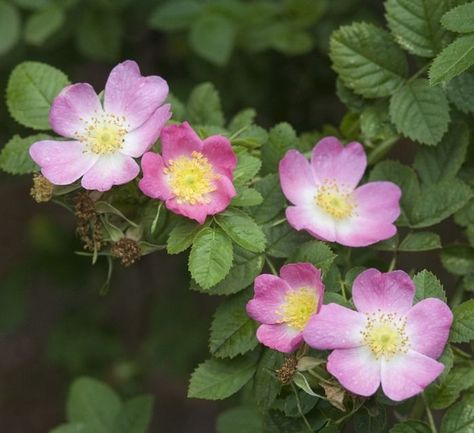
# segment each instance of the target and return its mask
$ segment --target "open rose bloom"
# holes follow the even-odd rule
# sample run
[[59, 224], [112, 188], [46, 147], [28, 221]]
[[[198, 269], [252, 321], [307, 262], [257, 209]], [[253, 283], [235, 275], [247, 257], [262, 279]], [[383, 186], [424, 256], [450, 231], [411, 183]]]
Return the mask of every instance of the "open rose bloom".
[[247, 303], [247, 313], [255, 320], [263, 324], [257, 329], [257, 338], [262, 344], [282, 352], [291, 352], [298, 348], [303, 340], [303, 332], [308, 322], [319, 310], [323, 301], [324, 289], [320, 271], [311, 264], [307, 263], [297, 263], [283, 266], [280, 271], [280, 277], [269, 274], [262, 274], [256, 278], [254, 287], [255, 297]]
[[143, 178], [138, 185], [143, 193], [150, 197], [165, 201], [167, 208], [173, 212], [195, 220], [201, 224], [205, 222], [207, 216], [216, 214], [224, 210], [236, 194], [233, 184], [233, 173], [237, 163], [237, 159], [232, 149], [230, 141], [225, 136], [215, 135], [201, 140], [188, 123], [184, 122], [180, 125], [170, 125], [164, 128], [161, 137], [161, 145], [162, 155], [151, 152], [146, 153], [142, 159]]
[[319, 313], [310, 320], [303, 333], [305, 341], [314, 348], [322, 350], [334, 350], [328, 357], [327, 369], [349, 391], [362, 396], [370, 396], [376, 392], [380, 385], [388, 398], [397, 401], [407, 399], [419, 393], [442, 373], [444, 366], [436, 360], [441, 354], [446, 344], [453, 318], [450, 308], [439, 299], [427, 298], [412, 306], [416, 288], [409, 276], [404, 271], [396, 271], [383, 274], [375, 269], [368, 269], [359, 275], [353, 283], [353, 301], [358, 311], [354, 311], [336, 304], [323, 305]]
[[104, 191], [108, 190], [114, 185], [126, 184], [139, 174], [139, 166], [134, 159], [143, 155], [157, 140], [164, 125], [171, 116], [169, 104], [163, 105], [168, 93], [168, 84], [158, 76], [142, 76], [137, 64], [132, 61], [126, 61], [114, 67], [109, 76], [104, 91], [103, 104], [91, 85], [84, 83], [73, 84], [63, 89], [53, 102], [49, 117], [50, 125], [54, 131], [69, 140], [45, 140], [34, 143], [30, 149], [31, 158], [41, 167], [42, 174], [54, 185], [68, 185], [82, 177], [81, 184], [85, 189]]
[[397, 232], [394, 223], [400, 213], [399, 201], [401, 194], [400, 187], [390, 182], [371, 182], [357, 188], [367, 166], [366, 155], [361, 144], [354, 142], [344, 146], [334, 137], [328, 137], [321, 140], [314, 148], [310, 162], [298, 151], [290, 149], [280, 163], [279, 170], [282, 189], [288, 200], [294, 205], [287, 209], [286, 214], [289, 224], [298, 230], [305, 230], [318, 239], [353, 247], [363, 247], [390, 238]]

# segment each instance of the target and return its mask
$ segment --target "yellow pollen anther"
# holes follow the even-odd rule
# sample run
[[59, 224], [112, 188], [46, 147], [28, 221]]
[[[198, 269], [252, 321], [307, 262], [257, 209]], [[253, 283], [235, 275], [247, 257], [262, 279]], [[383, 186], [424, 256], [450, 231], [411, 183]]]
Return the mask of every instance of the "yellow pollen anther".
[[396, 313], [384, 313], [379, 312], [367, 314], [367, 320], [365, 330], [361, 332], [364, 344], [370, 349], [377, 359], [381, 358], [390, 359], [395, 355], [401, 353], [406, 353], [409, 348], [409, 340], [405, 330], [406, 326], [406, 318], [398, 316]]
[[217, 189], [214, 181], [220, 178], [220, 175], [215, 173], [212, 166], [204, 156], [199, 152], [193, 150], [191, 157], [185, 156], [181, 156], [173, 160], [169, 161], [169, 166], [164, 169], [164, 174], [168, 176], [168, 183], [179, 204], [205, 204], [210, 202], [209, 194]]
[[351, 216], [354, 214], [356, 206], [352, 198], [350, 193], [347, 193], [340, 189], [336, 183], [328, 181], [326, 183], [319, 187], [314, 199], [317, 206], [318, 206], [335, 219], [343, 219]]
[[307, 288], [302, 288], [300, 289], [291, 291], [286, 294], [285, 301], [281, 307], [277, 310], [277, 314], [281, 317], [281, 322], [289, 325], [299, 330], [303, 330], [311, 316], [316, 311], [318, 303], [314, 290]]
[[86, 144], [88, 150], [96, 154], [111, 154], [121, 149], [124, 143], [124, 137], [129, 132], [124, 118], [108, 113], [103, 114], [88, 120], [81, 119], [85, 125], [84, 131], [76, 132], [75, 136], [78, 140]]

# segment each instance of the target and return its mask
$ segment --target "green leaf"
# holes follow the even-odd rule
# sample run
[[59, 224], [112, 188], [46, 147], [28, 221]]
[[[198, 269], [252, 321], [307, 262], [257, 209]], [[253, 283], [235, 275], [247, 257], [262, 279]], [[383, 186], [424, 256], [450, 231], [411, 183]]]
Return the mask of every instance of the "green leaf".
[[198, 55], [212, 63], [221, 66], [225, 65], [228, 61], [233, 50], [236, 31], [233, 22], [223, 15], [217, 14], [209, 14], [209, 13], [198, 17], [191, 25], [190, 38], [190, 45]]
[[303, 243], [290, 258], [289, 262], [293, 263], [302, 262], [309, 262], [319, 269], [321, 269], [323, 273], [328, 271], [336, 256], [328, 245], [320, 241], [313, 240]]
[[189, 121], [194, 125], [211, 125], [220, 127], [224, 127], [224, 117], [222, 111], [220, 99], [219, 95], [213, 84], [206, 82], [195, 87], [191, 93], [187, 105]]
[[260, 159], [243, 152], [237, 155], [238, 161], [236, 168], [234, 172], [234, 183], [244, 184], [254, 178], [258, 173], [261, 167], [262, 163]]
[[474, 1], [469, 3], [463, 4], [450, 10], [442, 16], [441, 21], [442, 25], [447, 29], [453, 32], [462, 33], [467, 33], [474, 32]]
[[338, 77], [336, 81], [336, 93], [341, 102], [352, 112], [358, 113], [362, 111], [368, 102], [363, 98], [355, 93], [352, 89], [350, 89], [344, 85], [343, 81]]
[[434, 145], [439, 142], [447, 130], [450, 119], [448, 102], [444, 92], [441, 88], [435, 87], [430, 87], [428, 81], [423, 79], [417, 79], [400, 87], [392, 96], [390, 102], [390, 116], [398, 131], [411, 139], [425, 144]]
[[26, 174], [35, 172], [39, 169], [29, 155], [29, 149], [32, 144], [38, 141], [49, 139], [52, 138], [45, 134], [37, 134], [23, 138], [18, 135], [16, 135], [6, 143], [0, 154], [0, 168], [4, 171], [10, 174]]
[[389, 433], [431, 433], [430, 427], [426, 424], [420, 421], [413, 421], [412, 420], [408, 421], [402, 422], [395, 425], [390, 429]]
[[12, 5], [6, 1], [0, 0], [0, 56], [6, 54], [17, 42], [20, 36], [21, 22], [19, 11]]
[[189, 258], [189, 269], [193, 278], [202, 288], [207, 289], [220, 282], [229, 272], [232, 265], [233, 255], [232, 243], [222, 230], [207, 227], [200, 231], [195, 238]]
[[258, 351], [254, 351], [242, 357], [235, 358], [231, 360], [220, 360], [212, 358], [199, 365], [193, 373], [191, 377], [188, 393], [188, 398], [197, 398], [211, 400], [221, 400], [229, 397], [237, 392], [251, 379], [255, 372], [258, 355]]
[[70, 388], [67, 403], [67, 415], [70, 422], [84, 423], [88, 428], [88, 433], [109, 433], [113, 431], [115, 419], [122, 407], [122, 403], [116, 393], [108, 386], [94, 379], [83, 377], [74, 381]]
[[155, 8], [152, 12], [148, 22], [149, 26], [153, 29], [165, 31], [175, 31], [185, 29], [193, 23], [201, 11], [203, 6], [201, 2], [190, 0], [171, 0]]
[[285, 198], [282, 193], [279, 180], [279, 176], [276, 174], [269, 174], [254, 184], [255, 188], [263, 197], [263, 202], [258, 206], [256, 206], [251, 209], [251, 213], [258, 224], [263, 224], [273, 219], [285, 206]]
[[41, 45], [50, 37], [61, 28], [64, 23], [66, 17], [63, 9], [56, 5], [51, 5], [51, 6], [37, 12], [29, 16], [26, 22], [24, 32], [24, 37], [26, 42], [32, 45]]
[[471, 299], [457, 306], [453, 309], [454, 319], [453, 325], [451, 331], [450, 340], [455, 343], [463, 343], [468, 342], [474, 339], [474, 299]]
[[471, 395], [448, 409], [443, 418], [441, 425], [440, 433], [474, 433], [474, 396]]
[[474, 74], [468, 71], [467, 71], [450, 80], [446, 87], [448, 99], [460, 110], [466, 113], [474, 113]]
[[291, 125], [285, 122], [282, 122], [273, 127], [269, 132], [268, 140], [264, 145], [262, 149], [263, 172], [266, 174], [269, 173], [273, 173], [278, 171], [278, 164], [285, 154], [289, 149], [298, 147], [298, 139], [295, 131]]
[[69, 84], [68, 79], [65, 74], [53, 67], [42, 63], [29, 61], [22, 63], [15, 67], [10, 76], [7, 87], [7, 106], [12, 117], [18, 122], [23, 125], [34, 129], [45, 130], [50, 129], [48, 117], [51, 106], [53, 100], [64, 87]]
[[170, 233], [167, 243], [167, 250], [168, 254], [176, 254], [180, 253], [184, 251], [191, 246], [196, 236], [203, 226], [194, 221], [187, 219], [181, 219], [173, 228]]
[[437, 224], [450, 216], [462, 208], [469, 200], [472, 196], [471, 188], [459, 179], [455, 178], [442, 181], [436, 184], [432, 184], [426, 187], [421, 190], [421, 196], [423, 199], [418, 201], [414, 206], [411, 217], [411, 227], [418, 228], [428, 227]]
[[430, 84], [435, 85], [441, 82], [450, 80], [466, 70], [474, 64], [474, 34], [467, 34], [467, 35], [459, 37], [442, 51], [434, 60], [429, 71]]
[[243, 207], [248, 207], [260, 205], [263, 201], [262, 195], [256, 190], [252, 188], [240, 187], [242, 188], [236, 187], [237, 195], [233, 199], [231, 203], [232, 206]]
[[467, 149], [469, 141], [469, 130], [467, 126], [464, 122], [453, 122], [448, 132], [438, 146], [434, 147], [420, 147], [417, 152], [414, 163], [414, 167], [417, 171], [421, 179], [422, 183], [430, 184], [438, 182], [445, 179], [454, 178], [459, 171], [466, 158]]
[[241, 355], [255, 348], [258, 343], [255, 336], [257, 325], [248, 315], [246, 311], [246, 305], [250, 298], [246, 291], [225, 300], [217, 309], [211, 327], [209, 345], [211, 354], [216, 357], [221, 358], [233, 358], [238, 355]]
[[227, 410], [219, 415], [216, 422], [216, 427], [217, 433], [238, 433], [249, 432], [247, 433], [260, 432], [262, 429], [262, 417], [258, 411], [253, 408], [247, 407], [235, 407]]
[[69, 424], [64, 424], [50, 431], [49, 433], [89, 433], [86, 428], [88, 428], [83, 424], [75, 423], [71, 423]]
[[153, 396], [143, 395], [134, 398], [125, 402], [121, 411], [116, 420], [114, 433], [147, 433], [148, 429], [150, 425], [153, 413]]
[[271, 256], [285, 258], [291, 256], [302, 242], [308, 237], [302, 232], [298, 232], [294, 229], [285, 221], [274, 226], [271, 222], [262, 227], [267, 239], [267, 254]]
[[349, 26], [343, 26], [333, 33], [330, 40], [330, 57], [333, 63], [333, 67], [347, 87], [359, 94], [368, 98], [375, 98], [388, 96], [403, 83], [408, 71], [408, 67], [405, 55], [398, 47], [389, 34], [378, 27], [365, 23], [356, 23]]
[[449, 6], [447, 0], [388, 0], [385, 4], [387, 13], [386, 16], [388, 25], [396, 40], [401, 46], [411, 53], [423, 57], [434, 57], [442, 45], [442, 41], [446, 33], [440, 24], [440, 18]]
[[253, 149], [261, 147], [268, 139], [268, 134], [265, 129], [255, 125], [251, 125], [234, 139], [232, 140], [232, 144], [236, 146], [242, 146]]
[[232, 240], [243, 248], [256, 253], [262, 252], [265, 250], [266, 238], [260, 226], [247, 214], [243, 211], [236, 209], [228, 209], [216, 217], [216, 222], [226, 233]]
[[251, 126], [255, 120], [256, 114], [256, 110], [252, 108], [247, 108], [237, 113], [232, 119], [229, 124], [228, 128], [231, 133], [234, 133], [240, 130]]
[[386, 417], [385, 408], [377, 405], [377, 414], [373, 415], [369, 414], [365, 411], [360, 410], [354, 415], [353, 421], [354, 429], [356, 433], [383, 433], [386, 423]]
[[76, 39], [77, 47], [83, 55], [91, 59], [109, 62], [116, 61], [120, 55], [123, 31], [121, 18], [118, 14], [111, 11], [104, 12], [99, 10], [95, 10], [90, 8], [83, 8], [82, 12], [79, 18], [76, 33]]
[[281, 384], [275, 376], [275, 371], [282, 366], [284, 359], [283, 353], [270, 349], [265, 349], [259, 361], [255, 375], [253, 385], [254, 394], [257, 405], [264, 410], [268, 410], [272, 405], [281, 390]]
[[442, 285], [438, 278], [434, 274], [426, 270], [422, 270], [424, 271], [419, 272], [413, 277], [413, 281], [416, 287], [415, 302], [419, 302], [423, 299], [433, 297], [438, 298], [445, 302], [446, 302], [446, 294]]
[[387, 180], [396, 184], [402, 189], [402, 195], [400, 203], [402, 211], [401, 215], [397, 221], [398, 225], [408, 225], [409, 223], [412, 211], [419, 199], [420, 193], [420, 188], [416, 174], [412, 168], [395, 161], [384, 161], [379, 163], [375, 166], [370, 174], [370, 181]]
[[409, 233], [401, 242], [398, 248], [399, 251], [408, 252], [428, 251], [441, 248], [441, 240], [438, 234], [431, 232], [416, 232], [414, 233]]
[[445, 247], [441, 253], [441, 261], [445, 269], [449, 272], [455, 275], [462, 276], [473, 273], [474, 271], [474, 249], [466, 245], [454, 245]]

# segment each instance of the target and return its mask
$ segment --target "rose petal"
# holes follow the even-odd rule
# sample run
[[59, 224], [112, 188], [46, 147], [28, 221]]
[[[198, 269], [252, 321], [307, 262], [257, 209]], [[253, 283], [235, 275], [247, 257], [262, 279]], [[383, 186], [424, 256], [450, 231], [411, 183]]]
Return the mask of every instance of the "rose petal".
[[314, 290], [319, 309], [322, 302], [324, 291], [324, 286], [321, 279], [321, 271], [309, 263], [296, 263], [284, 265], [280, 270], [280, 277], [287, 282], [291, 289], [309, 288]]
[[141, 163], [143, 174], [143, 178], [140, 180], [139, 185], [140, 190], [146, 195], [152, 198], [164, 200], [170, 199], [173, 195], [169, 187], [164, 173], [165, 167], [161, 155], [151, 152], [146, 152], [141, 159]]
[[237, 163], [237, 159], [230, 142], [225, 136], [215, 135], [207, 138], [203, 141], [202, 153], [206, 157], [216, 173], [226, 176], [231, 180], [233, 179], [233, 173]]
[[292, 352], [300, 346], [302, 342], [301, 332], [285, 324], [276, 324], [272, 325], [266, 324], [262, 324], [257, 330], [256, 336], [259, 342], [266, 346], [281, 352], [288, 353]]
[[171, 125], [164, 127], [161, 136], [161, 142], [162, 154], [165, 165], [169, 165], [169, 162], [183, 156], [191, 157], [192, 151], [202, 152], [203, 146], [202, 141], [187, 122], [185, 122], [179, 125]]

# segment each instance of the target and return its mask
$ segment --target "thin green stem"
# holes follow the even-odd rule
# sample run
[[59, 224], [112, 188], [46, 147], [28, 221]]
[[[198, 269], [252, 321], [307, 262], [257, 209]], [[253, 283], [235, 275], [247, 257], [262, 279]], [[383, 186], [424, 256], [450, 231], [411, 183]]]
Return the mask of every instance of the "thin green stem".
[[283, 219], [280, 219], [271, 224], [270, 227], [274, 227], [279, 225], [287, 221], [286, 218], [281, 218]]
[[462, 357], [467, 359], [471, 359], [471, 355], [468, 353], [459, 348], [459, 347], [453, 345], [451, 346], [453, 351], [454, 352], [458, 355]]
[[407, 84], [412, 82], [425, 72], [427, 71], [430, 65], [431, 64], [427, 64], [420, 69], [413, 75], [407, 80]]
[[293, 392], [294, 392], [297, 406], [298, 411], [310, 433], [314, 433], [314, 432], [309, 422], [305, 416], [302, 410], [301, 404], [297, 390], [294, 384], [294, 383], [291, 384], [292, 388]]
[[342, 279], [340, 282], [341, 291], [343, 296], [346, 301], [348, 300], [346, 292], [345, 282]]
[[422, 396], [423, 402], [425, 407], [426, 415], [427, 413], [428, 420], [430, 427], [432, 433], [437, 433], [437, 430], [432, 413], [429, 407], [429, 405], [424, 392], [423, 391]]
[[271, 260], [270, 260], [268, 256], [265, 257], [266, 262], [269, 267], [271, 271], [274, 275], [278, 276], [278, 272], [277, 272], [275, 267]]
[[398, 254], [394, 253], [387, 272], [390, 272], [394, 270], [397, 262], [397, 255]]

